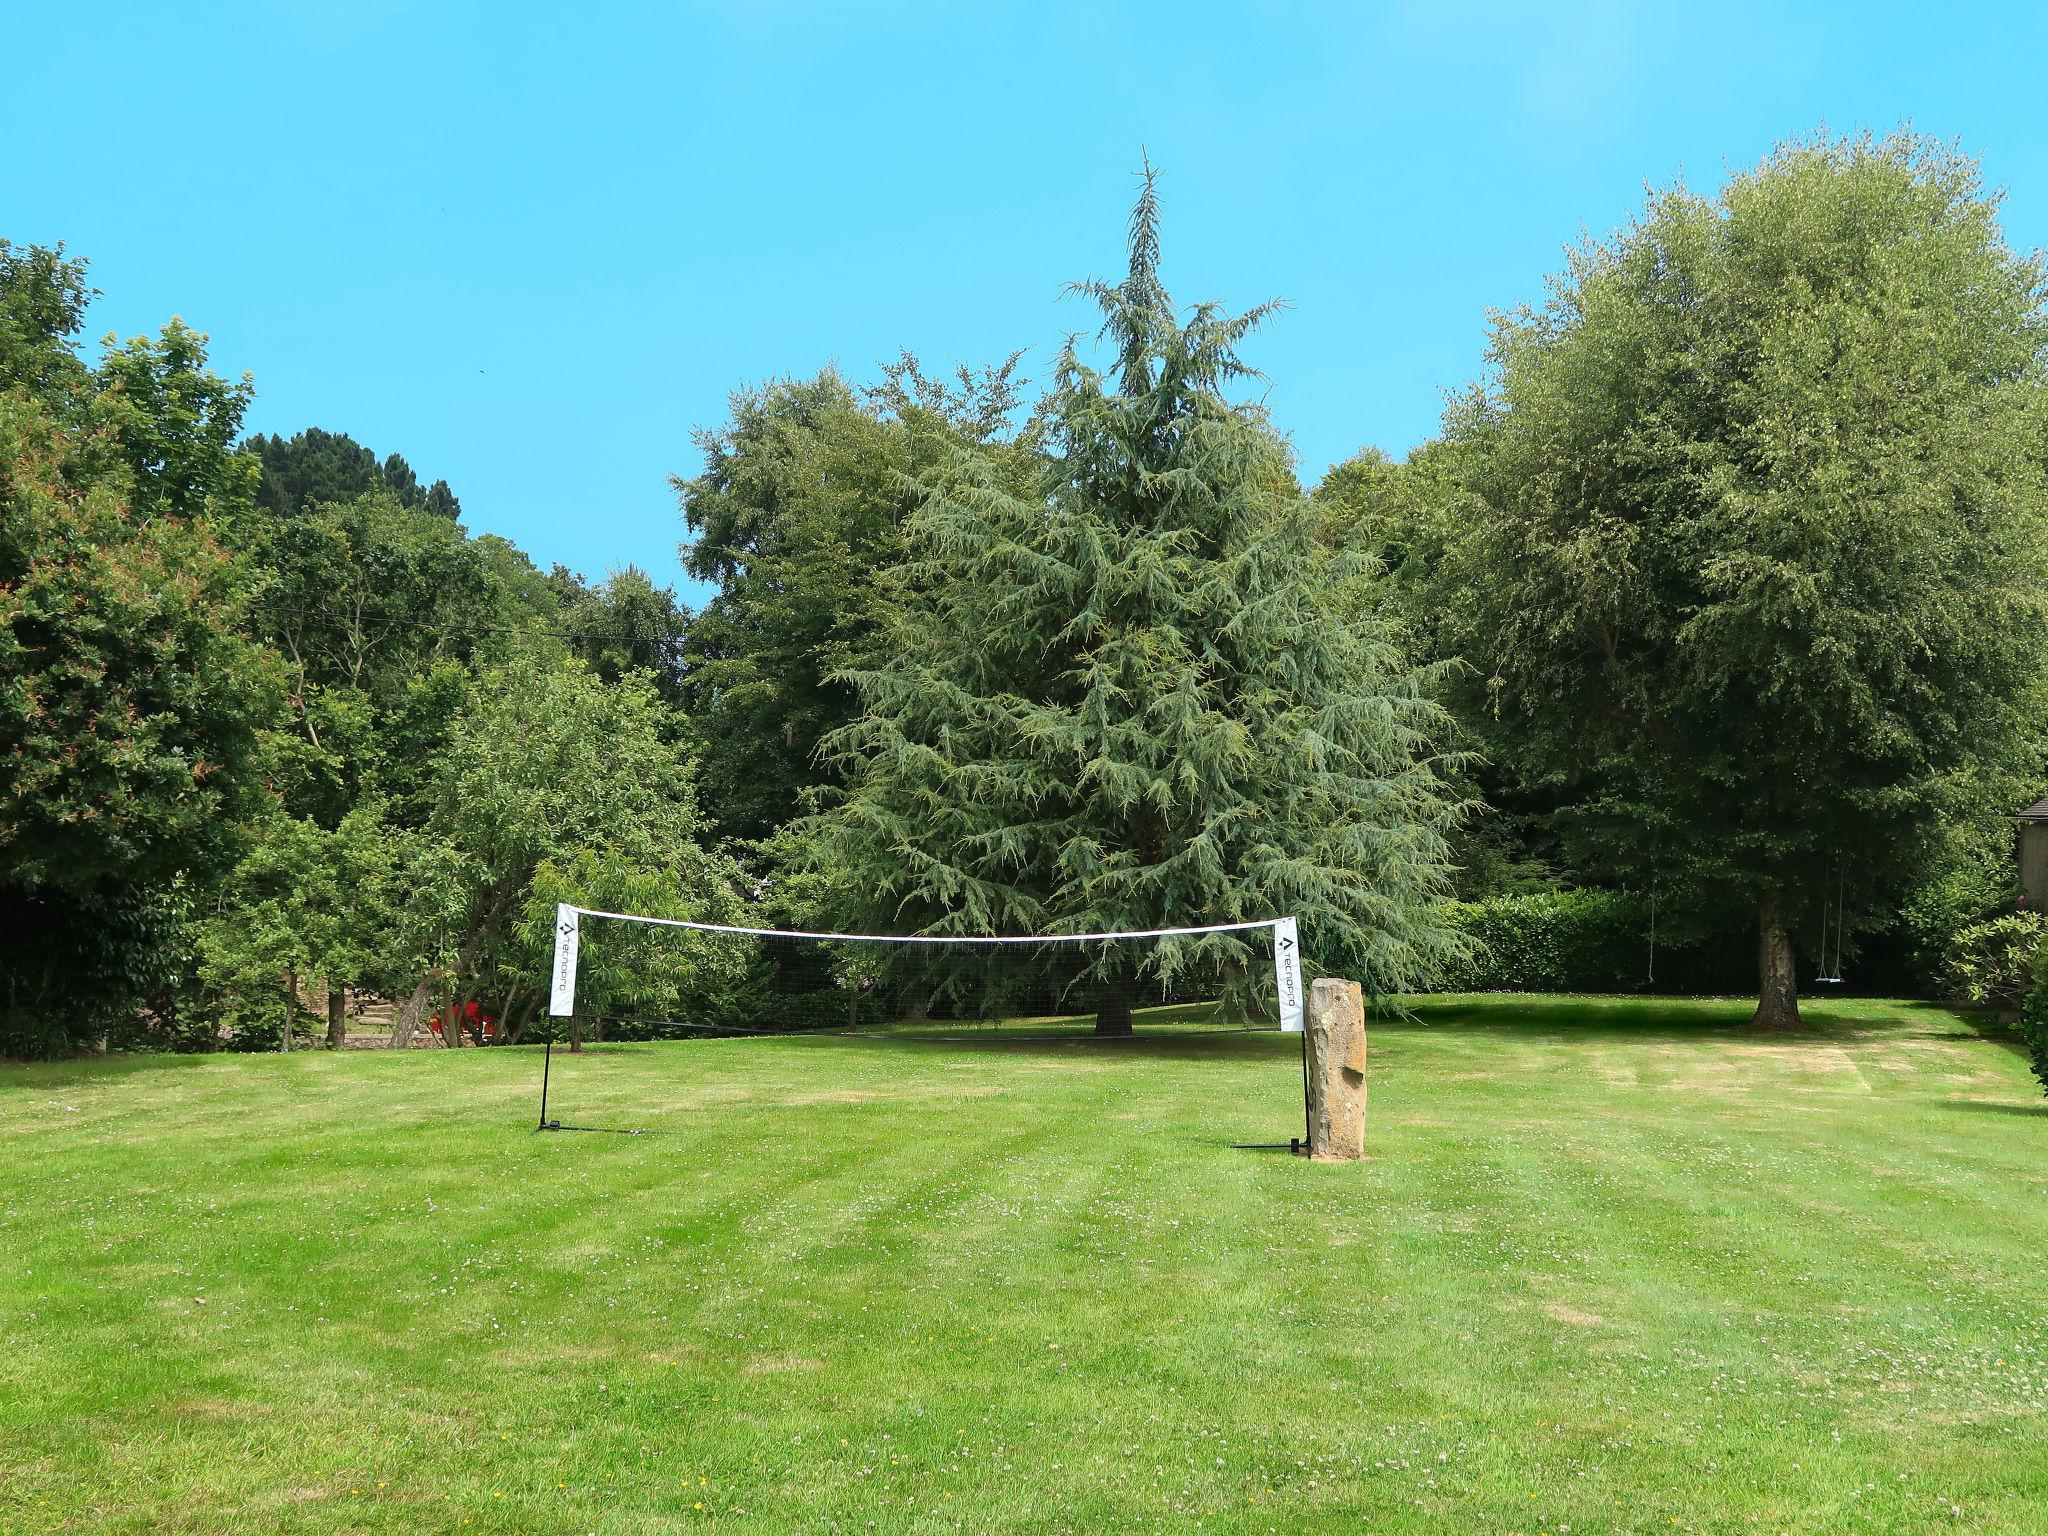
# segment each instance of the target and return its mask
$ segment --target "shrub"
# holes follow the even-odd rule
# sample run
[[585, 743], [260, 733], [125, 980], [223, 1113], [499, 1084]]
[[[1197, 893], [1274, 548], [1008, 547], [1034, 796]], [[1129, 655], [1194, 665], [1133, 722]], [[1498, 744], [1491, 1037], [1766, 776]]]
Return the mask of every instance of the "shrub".
[[1490, 898], [1450, 905], [1450, 922], [1480, 945], [1477, 953], [1443, 968], [1434, 984], [1450, 991], [1705, 992], [1740, 990], [1753, 983], [1753, 960], [1747, 935], [1725, 929], [1701, 938], [1694, 929], [1666, 928], [1656, 945], [1655, 980], [1651, 979], [1651, 916], [1647, 900], [1621, 891], [1566, 891]]
[[180, 885], [150, 891], [115, 885], [79, 898], [51, 888], [28, 893], [0, 881], [0, 1058], [58, 1057], [83, 1049], [196, 1049], [210, 1045], [213, 1031], [193, 1005], [189, 958], [192, 950], [190, 894]]
[[1963, 927], [1954, 937], [1941, 976], [1946, 995], [1973, 1004], [2009, 1009], [2019, 1007], [2035, 976], [2044, 930], [2044, 919], [2036, 912], [2012, 913]]
[[1506, 896], [1453, 905], [1450, 915], [1454, 925], [1479, 943], [1478, 951], [1463, 962], [1447, 967], [1441, 983], [1447, 991], [1609, 991], [1642, 985], [1647, 967], [1647, 926], [1637, 924], [1633, 903], [1621, 893], [1569, 891], [1522, 896]]
[[1905, 893], [1899, 909], [1898, 939], [1910, 971], [1911, 985], [1937, 993], [1950, 987], [1949, 963], [1962, 932], [2013, 911], [2019, 893], [2009, 825], [2002, 816], [1952, 827], [1931, 855], [1927, 876]]
[[2032, 984], [2025, 999], [2020, 1018], [2020, 1033], [2030, 1055], [2034, 1073], [2043, 1086], [2044, 1093], [2048, 1093], [2048, 947], [2037, 951]]

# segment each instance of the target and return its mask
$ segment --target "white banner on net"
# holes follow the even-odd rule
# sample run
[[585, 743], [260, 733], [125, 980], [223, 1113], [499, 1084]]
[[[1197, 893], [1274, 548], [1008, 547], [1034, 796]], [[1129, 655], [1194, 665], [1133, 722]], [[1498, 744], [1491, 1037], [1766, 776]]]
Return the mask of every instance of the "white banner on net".
[[576, 979], [580, 944], [580, 909], [566, 903], [558, 904], [550, 1011], [550, 1016], [563, 1017], [572, 1015], [575, 1010]]
[[1304, 1024], [1298, 932], [1296, 918], [1290, 917], [1273, 922], [1273, 948], [1280, 1024], [1283, 1032], [1303, 1032]]

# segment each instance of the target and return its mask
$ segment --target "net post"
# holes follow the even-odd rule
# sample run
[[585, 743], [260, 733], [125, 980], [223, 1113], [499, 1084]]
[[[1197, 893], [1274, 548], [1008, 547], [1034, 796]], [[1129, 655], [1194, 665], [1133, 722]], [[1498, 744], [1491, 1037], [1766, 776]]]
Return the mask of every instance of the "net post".
[[548, 1130], [547, 1109], [551, 1063], [551, 1055], [554, 1030], [551, 1022], [544, 1050], [544, 1064], [539, 1119], [536, 1130]]
[[550, 1129], [547, 1112], [553, 1038], [555, 1033], [552, 1019], [573, 1015], [580, 942], [580, 909], [564, 901], [557, 906], [549, 1015], [551, 1020], [544, 1052], [543, 1079], [538, 1130]]
[[1273, 947], [1278, 1010], [1281, 1031], [1301, 1034], [1302, 1047], [1301, 1063], [1304, 1118], [1304, 1133], [1292, 1149], [1306, 1154], [1309, 1149], [1312, 1127], [1307, 1033], [1303, 1015], [1298, 920], [1292, 916], [1273, 920]]
[[1304, 1116], [1304, 1131], [1296, 1149], [1303, 1155], [1312, 1155], [1311, 1150], [1313, 1126], [1313, 1116], [1311, 1104], [1308, 1036], [1305, 1030], [1301, 1032], [1302, 1093]]

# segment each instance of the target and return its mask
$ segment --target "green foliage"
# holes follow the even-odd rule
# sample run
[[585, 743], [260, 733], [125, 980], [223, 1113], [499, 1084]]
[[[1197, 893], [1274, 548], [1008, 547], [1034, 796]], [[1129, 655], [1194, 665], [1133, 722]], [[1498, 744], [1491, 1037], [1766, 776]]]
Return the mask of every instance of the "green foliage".
[[133, 505], [141, 517], [209, 518], [229, 528], [244, 520], [252, 506], [260, 474], [256, 465], [234, 450], [242, 417], [255, 391], [249, 375], [232, 385], [207, 369], [206, 337], [174, 317], [157, 337], [138, 336], [118, 345], [110, 335], [96, 378], [98, 415], [114, 429], [129, 475]]
[[[1, 1048], [270, 1037], [318, 982], [535, 1007], [553, 902], [732, 917], [743, 882], [713, 838], [757, 861], [748, 897], [781, 922], [974, 932], [1150, 926], [1299, 912], [1315, 959], [1388, 994], [1423, 984], [1631, 987], [1647, 926], [1633, 897], [1551, 891], [1559, 882], [1658, 890], [1676, 912], [1658, 973], [1719, 986], [1727, 945], [1698, 941], [1745, 903], [1774, 935], [1812, 934], [1846, 867], [1850, 927], [1874, 928], [1903, 892], [1899, 931], [1920, 974], [1985, 1000], [2014, 1001], [2033, 929], [2016, 918], [2004, 822], [2048, 756], [2048, 402], [2043, 264], [2008, 250], [1972, 163], [1908, 136], [1789, 145], [1713, 199], [1659, 193], [1626, 231], [1577, 251], [1546, 304], [1498, 321], [1490, 377], [1406, 463], [1366, 449], [1302, 497], [1287, 444], [1242, 390], [1241, 343], [1271, 312], [1176, 311], [1163, 287], [1149, 178], [1120, 284], [1090, 284], [1115, 361], [1098, 372], [1070, 345], [1040, 410], [1020, 428], [1015, 363], [935, 380], [906, 355], [865, 390], [831, 372], [739, 393], [680, 493], [692, 574], [719, 587], [700, 615], [631, 566], [594, 585], [464, 529], [448, 485], [323, 429], [235, 444], [252, 389], [210, 371], [205, 337], [180, 321], [82, 359], [87, 271], [62, 249], [0, 244], [0, 918]], [[607, 1010], [739, 1007], [751, 988], [714, 954], [627, 933], [589, 959], [589, 993]], [[1258, 958], [1213, 940], [1158, 960], [1256, 973]]]
[[1455, 904], [1447, 910], [1448, 919], [1477, 942], [1473, 953], [1440, 974], [1435, 985], [1443, 991], [1580, 992], [1622, 992], [1642, 989], [1649, 965], [1647, 922], [1635, 902], [1618, 892], [1566, 891]]
[[1481, 901], [1453, 903], [1445, 909], [1447, 920], [1473, 941], [1473, 949], [1442, 969], [1431, 982], [1433, 989], [1454, 992], [1533, 992], [1626, 993], [1651, 991], [1712, 992], [1739, 989], [1753, 960], [1746, 947], [1672, 922], [1668, 910], [1652, 955], [1653, 915], [1647, 900], [1631, 893], [1577, 890], [1496, 896]]
[[[737, 871], [699, 846], [702, 824], [678, 727], [642, 673], [605, 685], [586, 667], [543, 650], [520, 653], [474, 679], [458, 668], [439, 668], [423, 684], [432, 699], [435, 678], [456, 686], [438, 701], [435, 749], [419, 792], [429, 806], [419, 826], [406, 805], [365, 798], [331, 829], [306, 817], [272, 816], [221, 891], [203, 943], [203, 972], [223, 1021], [250, 1047], [271, 1048], [306, 988], [321, 982], [403, 998], [419, 990], [431, 1005], [476, 999], [518, 1023], [536, 1011], [548, 976], [555, 901], [720, 921], [737, 911]], [[585, 994], [595, 1008], [628, 1008], [712, 982], [630, 929], [606, 944], [592, 944]]]
[[[425, 837], [431, 846], [413, 875], [417, 891], [407, 928], [421, 968], [443, 978], [452, 996], [501, 998], [508, 1014], [537, 995], [548, 973], [554, 903], [558, 900], [716, 921], [737, 911], [737, 870], [703, 846], [706, 823], [697, 806], [692, 763], [676, 741], [675, 723], [644, 674], [635, 673], [608, 687], [578, 662], [524, 658], [485, 675], [452, 732]], [[614, 969], [592, 945], [597, 990], [589, 994], [603, 1006], [629, 1006], [678, 978], [658, 962], [627, 953]]]
[[1354, 458], [1330, 467], [1312, 495], [1321, 515], [1322, 540], [1332, 548], [1355, 547], [1375, 557], [1386, 570], [1390, 593], [1415, 641], [1434, 657], [1438, 635], [1433, 584], [1464, 528], [1472, 493], [1460, 483], [1458, 456], [1441, 442], [1422, 445], [1404, 462], [1394, 462], [1378, 449], [1364, 448]]
[[[1919, 879], [1908, 888], [1900, 904], [1899, 919], [1911, 973], [1930, 993], [1950, 984], [1946, 970], [1964, 932], [2015, 910], [2020, 894], [2009, 817], [1995, 814], [1961, 817], [1944, 828]], [[2016, 789], [2001, 796], [1997, 808], [2007, 812], [2021, 798]]]
[[1573, 869], [1545, 822], [1553, 803], [1499, 759], [1485, 715], [1471, 710], [1464, 662], [1445, 635], [1447, 595], [1439, 586], [1446, 559], [1469, 523], [1471, 494], [1457, 480], [1455, 455], [1433, 442], [1398, 463], [1371, 447], [1329, 470], [1313, 492], [1323, 544], [1375, 560], [1386, 574], [1377, 590], [1387, 620], [1398, 623], [1401, 642], [1411, 658], [1443, 664], [1432, 693], [1450, 707], [1467, 706], [1456, 722], [1456, 743], [1475, 752], [1452, 777], [1461, 795], [1487, 809], [1450, 833], [1455, 893], [1463, 901], [1555, 890], [1562, 879], [1601, 880], [1607, 872], [1597, 867]]
[[190, 942], [190, 888], [235, 855], [238, 824], [261, 804], [262, 734], [276, 716], [278, 675], [270, 657], [242, 636], [250, 573], [213, 535], [215, 519], [233, 520], [242, 506], [239, 478], [211, 450], [234, 427], [247, 394], [206, 372], [203, 339], [173, 322], [161, 338], [112, 351], [96, 375], [72, 351], [90, 294], [81, 266], [55, 251], [0, 245], [0, 772], [0, 976], [0, 1050], [43, 1055], [86, 1041], [167, 1043], [185, 1036], [180, 962]]
[[613, 683], [634, 670], [651, 675], [665, 700], [673, 704], [682, 699], [686, 618], [671, 588], [657, 587], [645, 571], [628, 564], [593, 589], [557, 567], [555, 579], [565, 590], [561, 627], [572, 653], [585, 661], [600, 678]]
[[1955, 934], [1941, 976], [1945, 996], [1978, 1005], [2018, 1008], [2037, 970], [2048, 922], [2039, 912], [2010, 913], [1964, 927]]
[[450, 522], [460, 518], [460, 505], [444, 479], [424, 488], [403, 456], [393, 453], [380, 462], [374, 453], [348, 435], [311, 427], [290, 437], [255, 435], [240, 446], [261, 465], [257, 502], [275, 517], [291, 517], [324, 503], [340, 503], [381, 492], [409, 509], [418, 509]]
[[[589, 919], [584, 923], [577, 978], [579, 1013], [616, 1018], [606, 1029], [612, 1038], [650, 1038], [656, 1031], [640, 1021], [730, 1019], [741, 1005], [748, 953], [742, 946], [717, 938], [650, 926]], [[545, 975], [550, 970], [558, 903], [688, 921], [733, 922], [741, 916], [731, 869], [710, 862], [679, 880], [673, 867], [623, 859], [610, 849], [585, 848], [540, 862], [527, 897], [519, 937], [526, 963]]]
[[403, 904], [398, 882], [400, 869], [411, 861], [409, 838], [385, 824], [380, 803], [370, 800], [353, 807], [332, 830], [307, 819], [278, 814], [258, 828], [249, 851], [214, 895], [214, 910], [200, 938], [201, 973], [212, 994], [216, 1016], [240, 1048], [271, 1048], [302, 1014], [301, 993], [318, 983], [330, 988], [382, 983], [388, 988], [406, 973], [405, 957], [391, 954], [391, 943]]
[[191, 917], [189, 888], [177, 882], [149, 887], [105, 881], [83, 894], [48, 886], [36, 887], [0, 880], [0, 1057], [31, 1058], [59, 1056], [89, 1044], [119, 1049], [182, 1047], [212, 1042], [211, 1021], [188, 987]]
[[728, 425], [696, 435], [705, 468], [696, 478], [674, 480], [693, 539], [683, 551], [691, 575], [718, 584], [719, 592], [691, 622], [683, 644], [684, 698], [703, 731], [706, 803], [725, 836], [757, 841], [794, 816], [807, 791], [834, 781], [818, 744], [857, 712], [854, 689], [838, 674], [873, 661], [890, 600], [875, 578], [903, 555], [901, 527], [919, 498], [916, 479], [961, 445], [983, 445], [993, 457], [1015, 456], [1001, 442], [1016, 399], [1015, 362], [947, 384], [927, 378], [908, 356], [885, 371], [885, 384], [861, 397], [834, 371], [734, 395]]
[[289, 697], [295, 736], [308, 750], [285, 783], [289, 808], [332, 824], [365, 793], [395, 797], [403, 821], [405, 790], [418, 776], [414, 764], [393, 761], [396, 752], [438, 753], [452, 713], [427, 732], [394, 733], [393, 721], [409, 712], [414, 695], [447, 666], [465, 671], [481, 648], [494, 645], [506, 619], [539, 630], [554, 606], [543, 586], [508, 602], [498, 561], [484, 541], [470, 539], [457, 523], [379, 491], [336, 503], [319, 503], [291, 518], [268, 521], [250, 543], [266, 582], [256, 622], [290, 667]]
[[1578, 249], [1545, 307], [1504, 316], [1494, 333], [1492, 383], [1457, 406], [1449, 424], [1472, 521], [1439, 570], [1449, 643], [1479, 667], [1472, 717], [1498, 719], [1491, 741], [1523, 780], [1554, 792], [1575, 862], [1636, 883], [1674, 866], [1716, 905], [1750, 903], [1773, 933], [1815, 923], [1831, 870], [1849, 869], [1851, 915], [1913, 873], [1935, 826], [1973, 776], [2040, 761], [2048, 519], [2043, 473], [2042, 265], [2007, 248], [1974, 165], [1942, 147], [1905, 137], [1792, 144], [1709, 201], [1681, 190], [1654, 195], [1640, 219], [1611, 240]]
[[107, 884], [147, 884], [214, 863], [231, 851], [234, 828], [256, 805], [259, 732], [276, 716], [278, 675], [268, 655], [237, 633], [248, 597], [247, 571], [198, 522], [146, 515], [119, 479], [78, 483], [72, 441], [46, 409], [18, 392], [0, 393], [0, 763], [0, 882], [87, 894]]
[[[1299, 913], [1315, 958], [1381, 994], [1409, 989], [1458, 947], [1434, 913], [1447, 884], [1445, 834], [1459, 817], [1434, 751], [1445, 722], [1375, 613], [1370, 562], [1319, 548], [1317, 511], [1293, 486], [1286, 446], [1257, 409], [1231, 404], [1224, 391], [1245, 374], [1236, 347], [1271, 310], [1231, 318], [1203, 305], [1182, 324], [1158, 279], [1156, 209], [1149, 183], [1132, 222], [1130, 273], [1120, 286], [1091, 285], [1119, 358], [1112, 381], [1068, 351], [1034, 429], [1046, 448], [1028, 495], [1017, 491], [1011, 466], [984, 452], [962, 451], [936, 476], [906, 532], [908, 559], [891, 580], [901, 595], [877, 664], [850, 672], [866, 713], [826, 741], [850, 778], [846, 803], [809, 825], [819, 864], [842, 866], [878, 931], [981, 933], [1137, 929]], [[1204, 958], [1248, 972], [1255, 959], [1214, 938], [1154, 951], [1162, 970]]]
[[[642, 668], [675, 693], [680, 615], [641, 572], [622, 572], [567, 614], [549, 582], [504, 539], [467, 536], [444, 484], [424, 488], [400, 456], [379, 461], [345, 435], [315, 431], [233, 447], [250, 390], [207, 371], [204, 337], [175, 320], [159, 335], [115, 345], [89, 370], [73, 350], [88, 297], [82, 266], [53, 251], [3, 247], [0, 259], [0, 761], [0, 911], [23, 924], [8, 940], [0, 1048], [52, 1052], [86, 1041], [275, 1043], [309, 991], [327, 983], [403, 997], [416, 989], [531, 1003], [545, 962], [520, 946], [515, 920], [534, 880], [589, 879], [595, 859], [623, 901], [729, 903], [734, 880], [694, 848], [701, 827], [682, 747], [686, 724], [649, 693]], [[480, 674], [486, 654], [531, 669]], [[563, 663], [572, 646], [590, 656], [596, 675]]]
[[65, 258], [61, 243], [56, 247], [16, 246], [0, 238], [0, 390], [20, 390], [49, 404], [73, 397], [84, 389], [87, 371], [73, 349], [72, 340], [82, 328], [85, 311], [95, 293], [87, 284], [85, 262]]
[[2034, 1075], [2048, 1095], [2048, 947], [2037, 947], [2035, 969], [2030, 987], [2024, 999], [2019, 1022], [2021, 1037], [2028, 1051]]

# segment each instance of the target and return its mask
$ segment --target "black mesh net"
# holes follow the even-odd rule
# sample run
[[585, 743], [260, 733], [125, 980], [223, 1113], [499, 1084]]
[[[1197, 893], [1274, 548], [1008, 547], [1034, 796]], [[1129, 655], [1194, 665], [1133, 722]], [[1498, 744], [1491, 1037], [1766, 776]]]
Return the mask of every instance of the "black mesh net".
[[940, 1037], [961, 1032], [1101, 1038], [1279, 1028], [1271, 924], [1163, 933], [1006, 941], [974, 940], [914, 941], [739, 931], [588, 914], [583, 917], [574, 1013], [612, 1039], [682, 1038], [708, 1034], [841, 1033]]

